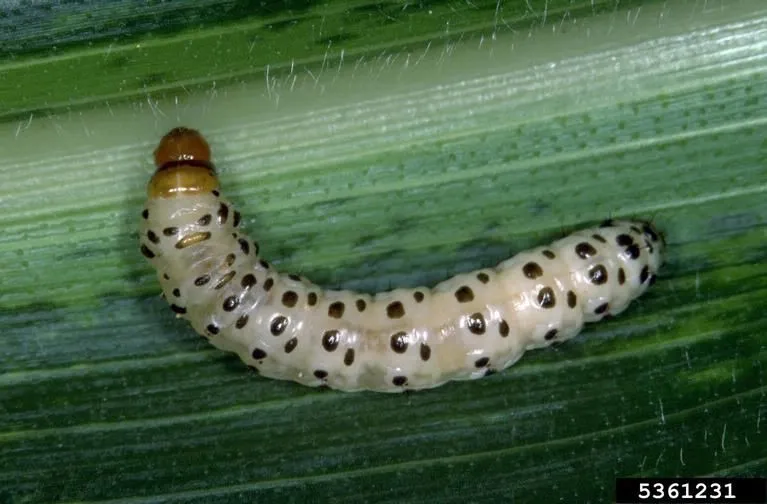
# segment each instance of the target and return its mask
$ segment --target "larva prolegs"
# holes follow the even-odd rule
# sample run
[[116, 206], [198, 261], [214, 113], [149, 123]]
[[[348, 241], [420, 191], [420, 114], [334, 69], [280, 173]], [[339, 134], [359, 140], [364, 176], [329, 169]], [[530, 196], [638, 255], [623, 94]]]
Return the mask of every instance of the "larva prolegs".
[[291, 380], [310, 386], [324, 385], [341, 390], [369, 390], [389, 392], [430, 388], [448, 381], [478, 378], [512, 365], [528, 350], [572, 338], [587, 324], [621, 312], [652, 283], [661, 264], [663, 239], [650, 223], [639, 221], [610, 221], [597, 228], [580, 230], [547, 246], [525, 251], [491, 268], [460, 274], [431, 288], [401, 289], [371, 295], [345, 291], [327, 291], [298, 276], [280, 274], [258, 256], [258, 246], [239, 230], [240, 216], [230, 203], [221, 198], [207, 143], [196, 131], [178, 127], [165, 136], [155, 152], [156, 171], [148, 187], [148, 201], [142, 216], [141, 251], [157, 270], [164, 293], [175, 314], [190, 321], [194, 329], [219, 348], [237, 353], [246, 364], [254, 367], [266, 377]]

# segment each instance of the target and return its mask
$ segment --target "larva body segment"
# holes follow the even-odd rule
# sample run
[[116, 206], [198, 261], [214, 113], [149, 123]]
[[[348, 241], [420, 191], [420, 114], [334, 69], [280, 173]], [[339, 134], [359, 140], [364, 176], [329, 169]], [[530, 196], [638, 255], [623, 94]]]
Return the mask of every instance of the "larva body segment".
[[447, 381], [477, 378], [512, 365], [527, 350], [570, 339], [580, 332], [584, 324], [620, 313], [652, 284], [662, 261], [663, 240], [649, 222], [607, 221], [602, 227], [582, 230], [549, 245], [524, 252], [493, 267], [459, 275], [430, 288], [400, 289], [373, 295], [344, 291], [326, 291], [301, 277], [279, 274], [258, 256], [258, 245], [239, 231], [240, 215], [220, 194], [205, 141], [196, 131], [178, 128], [166, 135], [155, 153], [158, 169], [148, 187], [149, 198], [141, 220], [141, 251], [156, 269], [166, 298], [174, 311], [217, 347], [235, 353], [266, 377], [291, 380], [310, 386], [324, 385], [345, 391], [366, 390], [394, 392], [435, 387]]

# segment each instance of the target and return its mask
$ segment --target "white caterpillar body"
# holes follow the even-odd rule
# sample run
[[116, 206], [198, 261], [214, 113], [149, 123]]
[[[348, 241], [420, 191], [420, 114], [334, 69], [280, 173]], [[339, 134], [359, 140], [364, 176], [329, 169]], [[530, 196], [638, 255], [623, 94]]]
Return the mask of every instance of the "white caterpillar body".
[[203, 193], [149, 198], [141, 220], [141, 250], [158, 272], [164, 295], [177, 315], [190, 321], [195, 330], [220, 349], [236, 352], [243, 361], [269, 378], [292, 380], [308, 386], [325, 386], [346, 391], [365, 390], [394, 392], [435, 387], [447, 381], [478, 378], [514, 364], [525, 351], [570, 339], [579, 333], [585, 323], [620, 313], [652, 284], [660, 266], [663, 240], [647, 222], [609, 221], [599, 228], [585, 229], [549, 245], [518, 254], [494, 267], [462, 274], [429, 288], [402, 289], [371, 295], [352, 292], [323, 290], [302, 277], [280, 274], [258, 257], [258, 245], [238, 230], [240, 215], [215, 190]]

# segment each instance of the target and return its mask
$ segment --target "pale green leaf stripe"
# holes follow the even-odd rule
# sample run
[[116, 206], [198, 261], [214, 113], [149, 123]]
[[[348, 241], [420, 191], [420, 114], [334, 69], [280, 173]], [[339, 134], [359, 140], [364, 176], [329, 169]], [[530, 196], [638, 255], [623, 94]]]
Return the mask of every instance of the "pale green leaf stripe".
[[[409, 37], [387, 40], [398, 28], [375, 30], [350, 14], [348, 29], [398, 49], [382, 53], [351, 45], [342, 64], [323, 62], [308, 47], [306, 66], [271, 60], [269, 78], [211, 85], [223, 75], [252, 74], [245, 58], [232, 58], [214, 72], [173, 66], [166, 87], [197, 78], [208, 91], [135, 98], [129, 104], [101, 103], [116, 88], [106, 80], [93, 80], [89, 102], [100, 106], [0, 123], [5, 158], [0, 170], [0, 320], [3, 330], [0, 364], [0, 502], [610, 502], [616, 475], [762, 475], [767, 473], [765, 368], [767, 323], [767, 127], [766, 123], [767, 8], [762, 1], [643, 3], [580, 4], [532, 1], [498, 5], [517, 34], [481, 32], [496, 8], [463, 20], [462, 35], [435, 40], [432, 31], [467, 6], [438, 5], [434, 22], [416, 23]], [[491, 265], [511, 253], [556, 237], [571, 228], [614, 216], [652, 217], [669, 239], [668, 262], [652, 291], [628, 311], [558, 349], [533, 352], [511, 370], [479, 381], [453, 384], [425, 393], [396, 396], [324, 392], [254, 377], [234, 358], [210, 348], [172, 315], [159, 297], [152, 271], [137, 251], [136, 225], [151, 168], [149, 154], [161, 132], [178, 123], [201, 127], [212, 140], [225, 191], [240, 208], [268, 259], [329, 286], [374, 289], [435, 282], [455, 272]], [[188, 41], [221, 39], [205, 56], [223, 62], [229, 50], [242, 52], [223, 26], [175, 34], [147, 45], [148, 66], [128, 66], [134, 78], [164, 61], [166, 52]], [[56, 64], [77, 72], [104, 54], [75, 48], [60, 58], [22, 60], [12, 71], [49, 71], [71, 80]], [[33, 85], [9, 107], [59, 106], [66, 86], [46, 106]], [[298, 47], [318, 12], [306, 12], [297, 31], [282, 33]], [[332, 23], [345, 11], [333, 3], [325, 13]], [[401, 49], [416, 39], [432, 43]]]
[[[386, 60], [396, 56], [396, 52], [428, 43], [470, 37], [489, 37], [515, 31], [523, 32], [556, 19], [583, 19], [618, 8], [629, 9], [644, 4], [641, 0], [595, 0], [576, 2], [569, 0], [548, 0], [544, 3], [521, 1], [500, 3], [486, 0], [462, 3], [442, 1], [425, 4], [414, 4], [392, 1], [338, 0], [317, 4], [299, 2], [251, 4], [251, 16], [230, 19], [219, 11], [215, 15], [222, 25], [199, 30], [178, 27], [190, 8], [202, 11], [204, 6], [187, 0], [172, 3], [177, 16], [155, 11], [144, 2], [130, 0], [114, 5], [108, 3], [77, 17], [75, 22], [54, 23], [24, 32], [25, 26], [14, 26], [16, 36], [4, 41], [0, 31], [0, 117], [23, 117], [30, 114], [40, 115], [70, 106], [81, 107], [92, 103], [121, 101], [146, 93], [204, 88], [214, 83], [250, 78], [268, 68], [275, 70], [311, 65], [322, 69], [336, 58], [375, 57], [387, 52]], [[106, 24], [119, 25], [122, 18], [127, 23], [137, 16], [149, 18], [164, 14], [160, 21], [138, 29], [136, 36], [148, 29], [147, 35], [128, 42], [115, 42], [113, 37], [92, 35], [98, 39], [80, 50], [61, 53], [55, 37], [71, 38], [70, 32], [91, 31]], [[52, 56], [37, 60], [9, 54], [10, 50], [24, 51], [39, 38], [45, 39]], [[74, 80], [78, 85], [65, 85]], [[224, 1], [221, 11], [228, 9]], [[190, 19], [193, 28], [199, 25]], [[199, 20], [207, 24], [210, 18]], [[6, 22], [13, 24], [12, 16]]]

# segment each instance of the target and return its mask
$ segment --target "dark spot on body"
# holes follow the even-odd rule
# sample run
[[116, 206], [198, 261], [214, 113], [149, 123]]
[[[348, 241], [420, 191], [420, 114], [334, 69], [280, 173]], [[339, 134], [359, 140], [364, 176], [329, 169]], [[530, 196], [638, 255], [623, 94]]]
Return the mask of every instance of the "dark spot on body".
[[236, 273], [235, 271], [229, 271], [229, 272], [225, 274], [219, 282], [215, 285], [214, 289], [219, 290], [225, 286], [235, 277]]
[[592, 245], [587, 242], [580, 242], [575, 247], [575, 251], [578, 256], [582, 259], [587, 259], [597, 254], [596, 249]]
[[616, 242], [619, 246], [623, 247], [627, 247], [634, 243], [634, 239], [629, 235], [625, 234], [621, 234], [616, 237]]
[[344, 359], [343, 361], [346, 366], [350, 366], [353, 364], [355, 357], [355, 353], [354, 349], [348, 348], [350, 349], [347, 349], [344, 355]]
[[225, 224], [228, 218], [229, 213], [229, 209], [227, 205], [223, 203], [221, 203], [217, 213], [217, 220], [220, 225], [221, 225]]
[[289, 290], [284, 292], [282, 296], [282, 304], [286, 307], [292, 308], [297, 304], [298, 300], [298, 295], [295, 291]]
[[459, 303], [464, 303], [473, 301], [474, 297], [473, 290], [467, 286], [463, 286], [455, 291], [455, 297]]
[[553, 308], [556, 304], [556, 300], [554, 292], [551, 287], [544, 287], [538, 291], [537, 298], [538, 304], [543, 308]]
[[214, 324], [210, 323], [212, 324], [208, 324], [206, 328], [209, 333], [213, 335], [214, 335], [218, 334], [220, 330], [219, 327]]
[[328, 375], [327, 371], [321, 370], [315, 370], [314, 373], [313, 373], [315, 377], [322, 380], [326, 379]]
[[143, 255], [148, 259], [154, 258], [155, 256], [154, 252], [149, 249], [146, 245], [142, 244], [140, 250], [142, 254]]
[[647, 265], [645, 265], [642, 269], [640, 273], [640, 283], [645, 283], [647, 280], [649, 276], [649, 269]]
[[249, 289], [257, 283], [257, 279], [256, 279], [255, 275], [249, 273], [249, 274], [244, 275], [242, 279], [241, 280], [241, 286], [245, 289]]
[[233, 215], [233, 227], [238, 227], [240, 223], [241, 219], [241, 215], [239, 211], [235, 211]]
[[170, 280], [170, 278], [167, 273], [163, 273], [163, 279], [168, 280]]
[[316, 293], [314, 292], [310, 292], [307, 296], [307, 302], [309, 306], [313, 306], [316, 305], [318, 298]]
[[626, 247], [626, 251], [628, 255], [632, 260], [636, 260], [640, 255], [640, 250], [639, 246], [635, 243], [634, 243], [627, 248]]
[[475, 367], [478, 368], [482, 368], [488, 365], [489, 361], [489, 357], [484, 357], [477, 359], [475, 362]]
[[522, 270], [524, 275], [525, 276], [530, 279], [535, 279], [543, 275], [543, 270], [538, 263], [534, 262], [529, 262], [524, 265]]
[[224, 311], [230, 312], [236, 309], [239, 304], [239, 299], [237, 295], [233, 295], [226, 298], [223, 303], [222, 307]]
[[295, 274], [289, 274], [288, 277], [292, 280], [297, 282], [301, 282], [301, 277]]
[[510, 330], [508, 323], [503, 319], [501, 319], [499, 323], [499, 333], [502, 337], [506, 338], [509, 334]]
[[602, 243], [607, 243], [607, 241], [602, 235], [598, 234], [594, 234], [593, 233], [592, 238]]
[[211, 232], [195, 232], [187, 235], [178, 240], [175, 245], [175, 249], [182, 249], [198, 244], [211, 238]]
[[642, 231], [636, 226], [632, 225], [631, 227], [630, 225], [630, 230], [635, 233], [638, 234], [642, 234]]
[[340, 342], [340, 332], [337, 330], [328, 330], [323, 334], [322, 341], [322, 346], [326, 351], [331, 352], [336, 350]]
[[197, 224], [201, 226], [206, 226], [210, 224], [212, 220], [212, 218], [211, 214], [206, 214], [204, 215], [198, 219]]
[[220, 192], [217, 190], [213, 190], [212, 193], [214, 196], [218, 197], [220, 196]]
[[185, 314], [187, 311], [185, 307], [181, 307], [177, 305], [171, 303], [170, 307], [172, 311], [178, 314]]
[[345, 305], [342, 301], [337, 301], [330, 304], [328, 308], [328, 315], [332, 318], [340, 319], [343, 315], [345, 310]]
[[429, 360], [431, 355], [431, 350], [430, 346], [424, 343], [423, 342], [420, 346], [420, 352], [419, 350], [420, 357], [424, 362]]
[[597, 285], [602, 285], [606, 283], [608, 279], [608, 275], [607, 270], [604, 265], [599, 264], [589, 268], [588, 272], [589, 280], [592, 284]]
[[180, 297], [180, 290], [178, 288], [174, 288], [176, 289], [173, 289], [172, 294], [176, 297]]
[[482, 272], [481, 272], [476, 275], [476, 276], [479, 281], [484, 284], [487, 284], [489, 281], [489, 277], [486, 273]]
[[485, 333], [486, 327], [486, 322], [484, 317], [481, 313], [477, 312], [472, 314], [467, 317], [467, 327], [471, 333], [477, 335], [481, 335]]
[[290, 339], [285, 343], [284, 348], [285, 353], [291, 353], [296, 347], [298, 343], [298, 338], [294, 337]]
[[149, 213], [148, 209], [144, 209], [141, 214], [144, 219], [148, 219], [149, 215]]
[[571, 290], [570, 289], [567, 293], [567, 302], [569, 307], [574, 309], [577, 303], [577, 297], [575, 293]]
[[241, 250], [245, 255], [249, 254], [250, 248], [248, 241], [242, 238], [241, 237], [238, 241]]
[[403, 376], [395, 376], [392, 380], [393, 385], [398, 386], [404, 386], [407, 382], [407, 377]]
[[267, 278], [264, 282], [263, 287], [264, 291], [268, 291], [267, 292], [273, 287], [274, 283], [274, 282], [273, 278]]
[[236, 259], [236, 255], [233, 253], [231, 253], [226, 256], [225, 261], [226, 266], [231, 266], [235, 263]]
[[148, 239], [153, 243], [157, 244], [160, 240], [158, 236], [151, 230], [148, 230], [146, 234]]
[[239, 317], [235, 324], [236, 329], [241, 329], [247, 324], [249, 320], [249, 316], [248, 315], [244, 315], [240, 317]]
[[265, 351], [259, 348], [257, 348], [253, 350], [252, 355], [253, 359], [256, 360], [262, 360], [267, 357], [267, 355]]
[[270, 267], [270, 266], [267, 261], [266, 261], [262, 259], [260, 260], [259, 261], [259, 265], [264, 269], [269, 269]]
[[386, 311], [388, 317], [392, 319], [398, 319], [404, 316], [405, 312], [403, 304], [398, 301], [390, 303], [387, 307]]
[[652, 241], [657, 241], [659, 237], [655, 230], [654, 230], [652, 226], [647, 223], [643, 223], [643, 230], [645, 234], [649, 236]]
[[209, 275], [205, 274], [195, 279], [194, 284], [197, 286], [202, 286], [208, 283], [211, 279]]
[[279, 315], [272, 319], [270, 326], [270, 332], [275, 336], [280, 336], [284, 332], [288, 325], [288, 320], [285, 316]]
[[608, 303], [604, 303], [600, 305], [595, 309], [595, 314], [601, 314], [605, 313], [608, 309], [609, 308], [609, 304]]
[[419, 291], [415, 291], [413, 295], [415, 301], [418, 303], [422, 302], [424, 298], [424, 296], [423, 292]]
[[624, 269], [621, 266], [618, 271], [618, 279], [619, 285], [621, 285], [625, 284], [626, 278]]
[[552, 251], [547, 249], [542, 251], [542, 255], [549, 259], [555, 259], [556, 257], [555, 253]]
[[405, 353], [407, 349], [409, 344], [406, 332], [397, 332], [391, 336], [390, 341], [390, 346], [392, 350], [396, 353], [400, 354]]
[[649, 281], [649, 285], [651, 286], [655, 284], [656, 280], [656, 275], [651, 275]]
[[355, 303], [356, 307], [359, 312], [361, 312], [365, 311], [367, 305], [364, 299], [357, 299]]
[[602, 221], [599, 226], [600, 228], [610, 227], [614, 226], [614, 220], [612, 219], [609, 219]]
[[547, 341], [551, 341], [552, 340], [556, 337], [558, 333], [558, 329], [551, 329], [544, 335], [544, 339]]
[[163, 235], [168, 236], [174, 236], [179, 233], [177, 232], [179, 231], [177, 227], [167, 227], [163, 229]]

